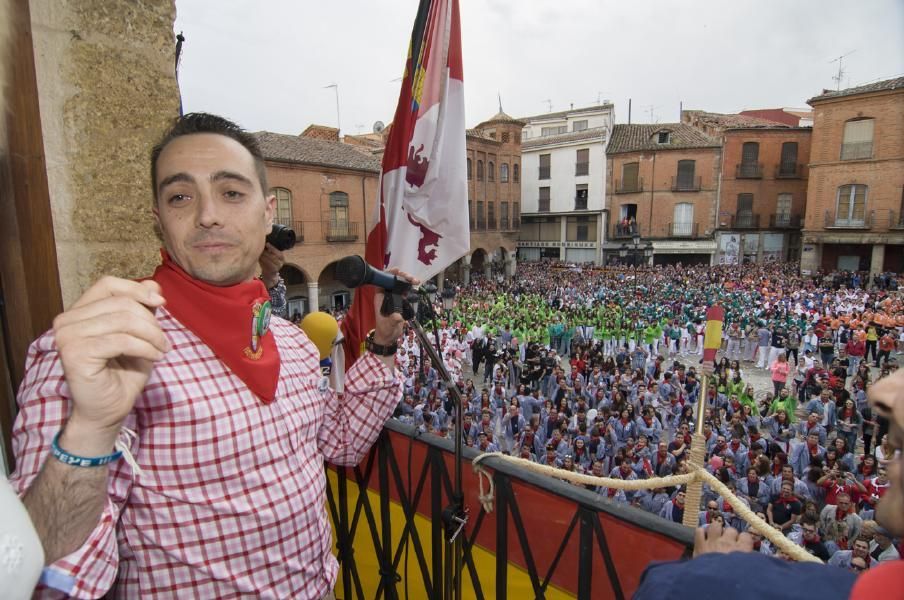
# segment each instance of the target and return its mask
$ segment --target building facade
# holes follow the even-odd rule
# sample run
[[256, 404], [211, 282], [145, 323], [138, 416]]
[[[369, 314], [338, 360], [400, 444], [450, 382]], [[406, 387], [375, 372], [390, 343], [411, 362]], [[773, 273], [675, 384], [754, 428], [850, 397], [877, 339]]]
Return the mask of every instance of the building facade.
[[[721, 149], [717, 140], [686, 124], [615, 124], [607, 151], [608, 169], [606, 180], [609, 201], [608, 210], [611, 222], [605, 247], [606, 263], [619, 262], [618, 249], [636, 235], [653, 244], [654, 252], [652, 259], [654, 264], [711, 264], [716, 250], [714, 239]], [[640, 259], [632, 254], [632, 262]]]
[[807, 180], [812, 130], [808, 127], [799, 127], [742, 114], [719, 114], [700, 111], [683, 111], [682, 121], [719, 140], [722, 148], [716, 234], [717, 249], [715, 262], [722, 264], [744, 264], [783, 260], [799, 260], [800, 239], [807, 192]]
[[597, 106], [524, 118], [523, 130], [521, 192], [523, 202], [518, 254], [523, 261], [551, 258], [577, 263], [592, 262], [600, 265], [603, 259], [602, 250], [605, 242], [606, 172], [606, 148], [613, 125], [613, 105], [607, 103]]
[[286, 252], [286, 263], [281, 272], [287, 286], [290, 316], [325, 307], [331, 309], [347, 307], [351, 300], [351, 292], [334, 278], [334, 265], [339, 259], [352, 254], [364, 255], [368, 220], [378, 200], [379, 161], [338, 140], [338, 133], [331, 139], [327, 128], [311, 126], [300, 136], [261, 132], [255, 134], [265, 158], [268, 176], [269, 191], [277, 200], [276, 222], [294, 228], [298, 241], [294, 248]]
[[807, 200], [801, 261], [801, 272], [844, 270], [868, 271], [872, 274], [888, 271], [904, 272], [904, 109], [904, 78], [897, 78], [839, 91], [828, 91], [807, 101], [814, 108], [814, 119]]

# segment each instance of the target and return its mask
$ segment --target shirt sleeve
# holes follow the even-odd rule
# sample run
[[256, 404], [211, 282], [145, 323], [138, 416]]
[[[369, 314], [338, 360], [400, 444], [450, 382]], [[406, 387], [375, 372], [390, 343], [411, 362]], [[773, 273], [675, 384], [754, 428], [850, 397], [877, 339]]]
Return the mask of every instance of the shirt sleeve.
[[402, 382], [395, 369], [390, 369], [379, 359], [368, 351], [348, 371], [344, 392], [341, 396], [335, 393], [329, 394], [323, 422], [318, 433], [318, 446], [328, 462], [342, 466], [355, 466], [361, 461], [377, 438], [384, 424], [402, 398]]
[[[54, 460], [49, 453], [52, 440], [67, 421], [71, 408], [62, 366], [51, 335], [47, 333], [33, 343], [29, 350], [24, 378], [17, 397], [19, 412], [14, 423], [12, 443], [16, 462], [16, 470], [10, 477], [10, 482], [20, 497], [24, 496], [42, 468], [45, 460]], [[116, 537], [116, 527], [122, 507], [131, 487], [131, 474], [124, 462], [120, 461], [110, 467], [107, 486], [108, 496], [98, 523], [82, 546], [44, 569], [35, 597], [54, 597], [62, 593], [74, 598], [96, 598], [105, 594], [113, 585], [119, 565], [119, 555]]]

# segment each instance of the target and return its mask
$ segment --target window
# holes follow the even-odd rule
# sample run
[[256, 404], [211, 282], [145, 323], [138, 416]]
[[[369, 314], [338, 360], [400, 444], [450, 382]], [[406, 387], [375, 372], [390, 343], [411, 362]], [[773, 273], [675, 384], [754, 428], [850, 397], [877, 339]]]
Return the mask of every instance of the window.
[[657, 144], [670, 144], [670, 131], [661, 131], [657, 133]]
[[699, 189], [699, 185], [695, 186], [695, 160], [678, 160], [677, 173], [676, 189], [681, 190], [688, 190]]
[[742, 148], [741, 162], [738, 166], [736, 176], [740, 178], [760, 178], [761, 174], [758, 162], [759, 143], [755, 142], [744, 142]]
[[276, 197], [276, 212], [274, 222], [288, 226], [292, 226], [292, 195], [291, 191], [285, 188], [277, 187], [271, 189], [269, 193]]
[[572, 131], [576, 132], [581, 131], [588, 129], [588, 120], [579, 120], [573, 122], [572, 127]]
[[469, 158], [467, 158], [466, 165], [467, 175], [467, 179], [470, 180], [472, 179], [472, 160]]
[[583, 216], [575, 216], [566, 218], [566, 241], [594, 241], [597, 237], [597, 222], [595, 217]]
[[580, 149], [576, 151], [576, 176], [589, 175], [589, 149]]
[[544, 154], [539, 156], [539, 179], [550, 179], [551, 165], [551, 154]]
[[576, 241], [588, 241], [588, 228], [587, 217], [577, 217], [576, 237]]
[[478, 160], [477, 163], [477, 180], [479, 181], [483, 181], [484, 177], [484, 165], [482, 160]]
[[329, 208], [330, 212], [328, 233], [327, 237], [349, 237], [349, 203], [348, 194], [344, 192], [339, 191], [330, 193], [329, 202]]
[[575, 206], [575, 210], [587, 210], [588, 200], [588, 184], [576, 184]]
[[867, 198], [867, 192], [868, 188], [864, 185], [853, 184], [839, 187], [835, 220], [835, 225], [865, 225], [865, 205]]
[[512, 229], [520, 229], [520, 221], [519, 202], [512, 202]]
[[509, 165], [506, 163], [502, 163], [500, 166], [500, 182], [505, 183], [509, 182]]
[[488, 225], [488, 229], [492, 230], [496, 229], [495, 204], [494, 202], [488, 202], [487, 205], [488, 219], [487, 217]]
[[516, 163], [517, 164], [513, 164], [513, 181], [514, 183], [518, 183], [520, 179], [520, 169], [518, 164]]
[[788, 193], [782, 193], [777, 195], [776, 210], [776, 226], [789, 226], [791, 221], [792, 201], [792, 194]]
[[542, 137], [562, 134], [567, 133], [567, 125], [558, 126], [541, 127], [541, 135]]
[[490, 161], [487, 166], [487, 171], [488, 181], [493, 182], [495, 181], [495, 166], [494, 162]]
[[549, 212], [550, 208], [550, 187], [539, 187], [539, 203], [538, 212]]
[[639, 162], [623, 163], [622, 170], [622, 186], [618, 191], [630, 192], [640, 190], [638, 178], [639, 166]]
[[782, 144], [780, 168], [779, 173], [781, 175], [795, 175], [797, 170], [797, 164], [798, 146], [797, 142], [786, 142]]
[[503, 132], [501, 135], [501, 142], [504, 143], [508, 143], [510, 140], [510, 136], [509, 132]]
[[478, 230], [482, 230], [486, 228], [486, 225], [484, 211], [484, 202], [479, 200], [476, 204], [477, 208], [477, 213], [476, 217], [477, 227]]
[[507, 232], [510, 228], [509, 223], [509, 204], [506, 202], [502, 202], [500, 205], [500, 229]]
[[689, 236], [693, 233], [694, 217], [693, 203], [677, 203], [674, 208], [673, 216], [672, 235], [679, 236]]
[[740, 228], [752, 228], [758, 225], [757, 220], [753, 212], [753, 207], [754, 195], [751, 193], [742, 193], [738, 195], [737, 210], [735, 220], [735, 227]]
[[841, 160], [864, 159], [872, 158], [872, 153], [874, 122], [872, 118], [851, 120], [845, 123], [844, 134], [841, 152]]

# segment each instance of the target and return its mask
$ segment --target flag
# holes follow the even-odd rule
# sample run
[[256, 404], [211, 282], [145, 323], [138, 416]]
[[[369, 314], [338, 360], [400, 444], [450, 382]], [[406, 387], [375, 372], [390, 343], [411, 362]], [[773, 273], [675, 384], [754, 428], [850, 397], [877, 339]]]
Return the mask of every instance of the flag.
[[705, 318], [706, 318], [704, 341], [703, 362], [715, 362], [717, 351], [721, 348], [722, 336], [722, 331], [725, 313], [724, 309], [718, 305], [713, 305], [707, 309]]
[[[383, 156], [380, 185], [380, 198], [372, 227], [368, 230], [365, 261], [379, 269], [396, 267], [423, 281], [430, 279], [467, 253], [469, 246], [464, 103], [459, 6], [458, 0], [421, 0], [414, 24], [398, 103]], [[374, 324], [374, 289], [368, 285], [356, 289], [350, 313], [343, 321], [345, 359], [348, 367], [360, 355], [363, 339]]]

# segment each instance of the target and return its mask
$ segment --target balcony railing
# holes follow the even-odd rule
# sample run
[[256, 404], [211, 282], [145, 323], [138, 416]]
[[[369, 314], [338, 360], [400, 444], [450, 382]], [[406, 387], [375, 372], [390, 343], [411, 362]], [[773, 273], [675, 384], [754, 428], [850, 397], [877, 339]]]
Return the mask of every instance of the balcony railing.
[[575, 196], [575, 206], [574, 210], [587, 210], [588, 202], [588, 198], [585, 196]]
[[516, 231], [520, 230], [520, 226], [521, 222], [519, 217], [513, 217], [512, 220], [512, 231]]
[[700, 191], [702, 179], [700, 176], [694, 177], [680, 177], [672, 177], [672, 181], [671, 190], [674, 192], [693, 192]]
[[550, 167], [539, 167], [539, 174], [538, 178], [542, 180], [546, 179], [550, 179]]
[[296, 233], [296, 243], [300, 243], [304, 241], [304, 222], [277, 218], [273, 220], [275, 224], [280, 224], [290, 228]]
[[644, 183], [643, 178], [636, 178], [638, 179], [626, 181], [616, 180], [616, 186], [615, 193], [638, 193], [644, 191]]
[[357, 241], [359, 236], [358, 230], [360, 224], [356, 222], [332, 221], [323, 221], [322, 226], [325, 239], [331, 242], [350, 242]]
[[745, 213], [741, 213], [733, 216], [731, 220], [731, 227], [737, 229], [752, 229], [759, 228], [760, 214]]
[[668, 223], [668, 237], [687, 237], [694, 238], [698, 237], [699, 223], [682, 222], [680, 223]]
[[785, 228], [796, 229], [801, 228], [802, 222], [801, 215], [794, 215], [783, 213], [770, 214], [770, 228], [779, 229]]
[[741, 179], [745, 178], [756, 179], [762, 178], [763, 171], [763, 167], [762, 163], [752, 163], [748, 164], [742, 163], [737, 165], [736, 170], [736, 178]]
[[872, 158], [872, 141], [867, 142], [847, 143], [842, 145], [841, 154], [841, 160], [867, 159]]
[[486, 230], [486, 220], [478, 217], [477, 222], [476, 230]]
[[500, 230], [503, 231], [510, 231], [509, 224], [509, 219], [506, 217], [501, 217], [500, 220]]
[[619, 239], [630, 238], [639, 233], [639, 226], [635, 221], [634, 223], [629, 224], [615, 223], [612, 236], [613, 239]]
[[904, 213], [899, 214], [893, 210], [889, 210], [889, 229], [896, 229], [894, 230], [904, 229]]
[[824, 226], [827, 229], [871, 229], [874, 218], [875, 211], [866, 211], [862, 218], [851, 218], [847, 215], [842, 215], [834, 214], [831, 210], [826, 210]]
[[802, 177], [802, 164], [794, 162], [795, 163], [790, 162], [786, 163], [781, 163], [775, 166], [775, 179], [796, 179]]

